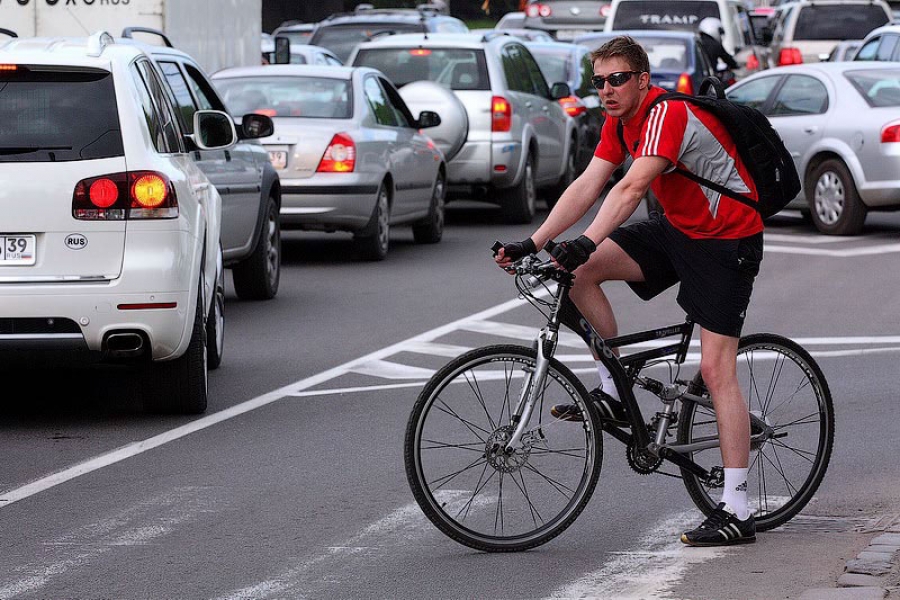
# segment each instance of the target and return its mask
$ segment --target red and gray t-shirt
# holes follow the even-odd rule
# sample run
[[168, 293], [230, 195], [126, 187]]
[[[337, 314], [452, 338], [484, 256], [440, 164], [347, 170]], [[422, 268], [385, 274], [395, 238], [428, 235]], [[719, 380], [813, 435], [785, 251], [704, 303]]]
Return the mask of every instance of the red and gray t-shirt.
[[[700, 185], [674, 172], [674, 165], [754, 199], [758, 198], [753, 180], [740, 158], [732, 138], [718, 119], [704, 110], [683, 101], [671, 100], [661, 102], [647, 115], [647, 108], [652, 100], [666, 91], [653, 85], [635, 117], [623, 123], [623, 136], [634, 157], [659, 156], [668, 159], [673, 165], [651, 183], [651, 189], [658, 198], [670, 223], [691, 238], [737, 239], [756, 234], [764, 229], [759, 213], [752, 208]], [[619, 118], [608, 117], [603, 125], [600, 141], [594, 155], [615, 164], [621, 164], [627, 156], [617, 133]]]

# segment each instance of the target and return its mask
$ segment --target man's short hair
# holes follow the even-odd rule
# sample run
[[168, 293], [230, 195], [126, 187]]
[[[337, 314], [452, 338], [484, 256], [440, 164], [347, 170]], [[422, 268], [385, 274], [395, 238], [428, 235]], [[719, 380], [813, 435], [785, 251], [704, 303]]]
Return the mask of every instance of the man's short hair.
[[630, 36], [618, 36], [605, 43], [600, 47], [591, 53], [591, 60], [592, 64], [599, 59], [604, 60], [616, 57], [621, 57], [626, 61], [632, 70], [650, 73], [649, 57], [643, 47]]

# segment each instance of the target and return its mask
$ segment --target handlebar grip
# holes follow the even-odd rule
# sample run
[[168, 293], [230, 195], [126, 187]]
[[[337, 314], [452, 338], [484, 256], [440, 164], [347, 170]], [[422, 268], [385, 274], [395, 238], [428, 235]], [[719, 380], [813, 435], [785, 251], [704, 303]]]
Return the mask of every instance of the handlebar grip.
[[496, 256], [499, 252], [499, 250], [503, 248], [504, 244], [499, 241], [495, 241], [491, 248], [493, 255]]
[[544, 245], [543, 250], [548, 253], [552, 253], [553, 250], [558, 244], [552, 240], [550, 240]]

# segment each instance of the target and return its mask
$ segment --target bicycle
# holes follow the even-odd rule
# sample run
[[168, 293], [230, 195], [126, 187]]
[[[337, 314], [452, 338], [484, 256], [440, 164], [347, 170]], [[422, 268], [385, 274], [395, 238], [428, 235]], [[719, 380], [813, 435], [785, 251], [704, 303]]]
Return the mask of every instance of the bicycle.
[[[434, 525], [453, 540], [479, 550], [493, 552], [523, 551], [546, 543], [567, 529], [583, 511], [598, 482], [603, 452], [601, 431], [626, 445], [627, 463], [640, 474], [660, 473], [682, 478], [691, 499], [706, 516], [718, 505], [711, 491], [722, 487], [724, 477], [713, 405], [699, 371], [689, 379], [679, 376], [688, 356], [694, 323], [688, 318], [682, 323], [603, 340], [567, 297], [575, 276], [531, 254], [511, 266], [519, 293], [548, 319], [532, 346], [492, 345], [471, 350], [450, 361], [429, 380], [417, 398], [406, 429], [404, 455], [407, 478], [418, 505]], [[738, 375], [751, 412], [751, 455], [748, 489], [758, 532], [776, 528], [791, 519], [809, 502], [825, 474], [833, 447], [834, 415], [830, 391], [821, 369], [807, 351], [793, 341], [770, 332], [743, 336], [739, 342]], [[556, 357], [561, 323], [576, 332], [609, 369], [628, 417], [627, 425], [602, 421], [583, 383]], [[549, 414], [551, 404], [577, 404], [584, 421], [559, 421]], [[634, 390], [654, 395], [663, 405], [648, 421], [644, 418]], [[612, 350], [640, 343], [652, 346], [618, 357]], [[665, 462], [677, 466], [678, 474], [660, 471]], [[667, 383], [654, 372], [669, 370]]]

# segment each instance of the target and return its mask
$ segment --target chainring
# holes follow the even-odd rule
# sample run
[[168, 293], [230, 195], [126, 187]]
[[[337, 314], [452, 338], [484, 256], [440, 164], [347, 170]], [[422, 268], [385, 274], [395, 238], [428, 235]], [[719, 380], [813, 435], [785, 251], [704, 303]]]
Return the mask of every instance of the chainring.
[[627, 462], [632, 469], [639, 474], [646, 475], [654, 473], [659, 469], [663, 462], [662, 458], [652, 455], [648, 451], [637, 448], [633, 441], [627, 445], [626, 452]]

